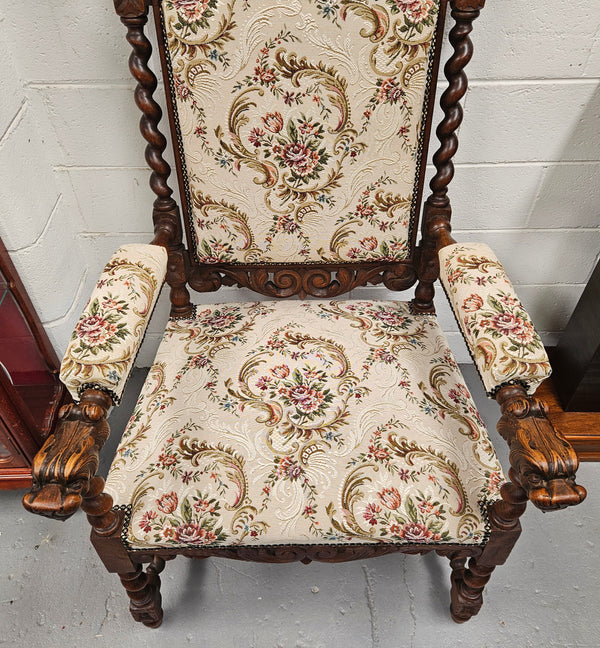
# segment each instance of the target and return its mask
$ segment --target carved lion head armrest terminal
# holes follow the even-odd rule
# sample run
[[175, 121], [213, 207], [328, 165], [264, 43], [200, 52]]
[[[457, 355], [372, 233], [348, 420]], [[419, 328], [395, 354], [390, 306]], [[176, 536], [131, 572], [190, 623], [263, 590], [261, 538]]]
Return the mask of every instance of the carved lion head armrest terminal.
[[509, 459], [512, 470], [511, 474], [518, 485], [522, 487], [533, 504], [543, 511], [557, 510], [581, 503], [586, 498], [586, 489], [575, 483], [575, 476], [579, 463], [578, 458], [574, 450], [564, 437], [551, 423], [547, 417], [544, 405], [540, 400], [526, 394], [524, 388], [519, 385], [506, 385], [497, 392], [496, 399], [502, 410], [502, 416], [498, 423], [497, 429], [509, 445], [510, 451]]
[[90, 483], [98, 468], [100, 450], [109, 436], [109, 426], [106, 420], [106, 415], [112, 403], [111, 398], [102, 391], [90, 389], [83, 393], [80, 404], [70, 404], [63, 407], [59, 413], [60, 422], [56, 430], [46, 441], [42, 448], [35, 457], [32, 470], [33, 484], [31, 491], [24, 496], [23, 501], [25, 508], [31, 512], [55, 519], [66, 520], [78, 510], [90, 488]]

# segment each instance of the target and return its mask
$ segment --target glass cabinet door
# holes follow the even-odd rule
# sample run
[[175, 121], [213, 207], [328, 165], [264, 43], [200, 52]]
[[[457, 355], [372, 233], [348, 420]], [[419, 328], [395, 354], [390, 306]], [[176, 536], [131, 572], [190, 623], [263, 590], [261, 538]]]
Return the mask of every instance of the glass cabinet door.
[[37, 315], [29, 299], [4, 246], [0, 240], [0, 489], [27, 486], [30, 482], [30, 468], [33, 458], [54, 425], [59, 407], [66, 400], [66, 392], [58, 378], [58, 361]]
[[4, 276], [0, 275], [0, 370], [9, 384], [25, 404], [37, 431], [44, 430], [49, 405], [55, 389], [56, 378], [50, 371], [24, 314], [17, 301], [9, 283]]

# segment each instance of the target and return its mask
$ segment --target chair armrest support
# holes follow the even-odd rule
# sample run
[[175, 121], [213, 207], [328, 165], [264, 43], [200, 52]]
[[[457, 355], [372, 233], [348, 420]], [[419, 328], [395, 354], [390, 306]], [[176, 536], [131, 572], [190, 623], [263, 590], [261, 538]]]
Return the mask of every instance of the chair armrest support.
[[544, 404], [536, 398], [527, 395], [523, 387], [519, 385], [507, 385], [500, 388], [495, 397], [501, 407], [502, 415], [497, 426], [498, 431], [507, 442], [510, 450], [509, 459], [511, 467], [510, 476], [527, 494], [528, 499], [538, 508], [545, 512], [564, 508], [581, 503], [586, 497], [586, 489], [575, 483], [575, 476], [579, 463], [577, 455], [572, 447], [559, 431], [549, 421]]
[[103, 390], [118, 404], [144, 336], [145, 332], [165, 278], [167, 267], [167, 251], [160, 245], [131, 244], [122, 247], [115, 253], [105, 267], [95, 288], [74, 330], [61, 365], [60, 378], [76, 401], [85, 389], [90, 388]]
[[529, 394], [533, 394], [538, 385], [551, 374], [550, 364], [542, 342], [498, 259], [487, 245], [479, 243], [445, 245], [438, 248], [440, 263], [440, 278], [458, 323], [478, 369], [488, 395], [492, 397], [500, 387], [506, 384], [522, 384]]
[[79, 404], [69, 404], [62, 407], [59, 413], [60, 421], [54, 433], [50, 435], [34, 459], [32, 469], [33, 481], [32, 490], [23, 497], [23, 505], [29, 512], [64, 521], [77, 511], [90, 488], [91, 481], [98, 469], [99, 453], [109, 435], [110, 431], [106, 416], [112, 404], [110, 397], [102, 391], [89, 389], [85, 391]]

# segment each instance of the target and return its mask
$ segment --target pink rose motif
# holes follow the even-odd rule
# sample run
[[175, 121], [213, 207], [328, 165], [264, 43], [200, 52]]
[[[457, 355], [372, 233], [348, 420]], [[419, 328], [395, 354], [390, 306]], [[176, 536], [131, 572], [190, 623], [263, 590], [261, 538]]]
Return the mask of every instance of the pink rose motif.
[[99, 315], [89, 316], [78, 322], [75, 331], [77, 336], [83, 340], [87, 344], [91, 346], [99, 345], [110, 339], [117, 332], [117, 327]]
[[293, 232], [298, 229], [298, 223], [294, 219], [293, 215], [289, 214], [282, 214], [277, 218], [276, 228], [278, 231]]
[[223, 260], [219, 257], [213, 256], [203, 256], [201, 257], [201, 261], [202, 263], [211, 264], [216, 264], [221, 262]]
[[161, 466], [168, 467], [177, 464], [178, 460], [176, 455], [164, 453], [160, 453], [157, 463], [163, 465]]
[[357, 216], [367, 218], [369, 218], [374, 215], [375, 209], [370, 205], [364, 205], [361, 203], [359, 203], [356, 208], [355, 212]]
[[479, 310], [483, 305], [483, 300], [480, 296], [476, 294], [472, 294], [467, 298], [463, 301], [463, 306], [462, 304], [463, 309], [467, 312], [474, 312]]
[[236, 321], [236, 316], [234, 313], [224, 310], [220, 312], [216, 311], [211, 313], [212, 311], [208, 310], [203, 313], [202, 323], [215, 329], [220, 329], [227, 328]]
[[388, 101], [393, 104], [397, 102], [404, 97], [405, 94], [403, 90], [393, 78], [388, 78], [382, 83], [377, 96], [377, 100], [380, 102]]
[[304, 472], [301, 466], [297, 463], [290, 466], [288, 473], [289, 478], [292, 480], [298, 479], [303, 473]]
[[289, 375], [290, 371], [289, 367], [285, 363], [274, 367], [270, 370], [272, 375], [280, 379], [284, 379]]
[[422, 524], [420, 523], [408, 522], [403, 525], [399, 535], [404, 539], [410, 542], [421, 542], [426, 541], [432, 537], [433, 533]]
[[367, 251], [372, 251], [376, 249], [378, 244], [377, 238], [373, 236], [369, 236], [359, 241], [360, 245]]
[[277, 79], [274, 69], [256, 66], [254, 70], [254, 74], [256, 78], [265, 84], [270, 84], [274, 83]]
[[310, 149], [304, 144], [300, 142], [295, 142], [284, 146], [281, 156], [285, 164], [297, 175], [303, 177], [311, 174], [319, 162], [319, 157], [318, 153]]
[[401, 326], [405, 322], [405, 318], [397, 313], [387, 310], [379, 310], [375, 311], [370, 312], [374, 317], [390, 327]]
[[383, 461], [389, 458], [389, 453], [386, 449], [380, 448], [374, 445], [369, 445], [369, 452], [374, 458], [374, 459]]
[[209, 361], [204, 355], [200, 354], [199, 354], [195, 356], [190, 360], [190, 367], [202, 368], [206, 366], [209, 362]]
[[282, 115], [278, 112], [274, 112], [272, 113], [267, 113], [262, 119], [263, 124], [267, 130], [273, 133], [278, 133], [283, 127], [283, 120]]
[[188, 22], [196, 22], [202, 17], [208, 5], [209, 0], [172, 0], [173, 6], [179, 14], [183, 16]]
[[530, 343], [534, 340], [535, 336], [535, 331], [531, 323], [525, 320], [521, 320], [522, 326], [522, 330], [514, 333], [513, 336], [520, 342], [525, 345]]
[[464, 275], [464, 271], [462, 269], [458, 269], [453, 272], [449, 274], [447, 278], [449, 283], [452, 284], [456, 282], [461, 279]]
[[204, 544], [208, 544], [213, 542], [216, 540], [216, 536], [214, 532], [212, 530], [208, 530], [206, 533], [204, 540]]
[[421, 512], [425, 514], [431, 513], [434, 509], [434, 506], [432, 502], [428, 501], [421, 501], [418, 503], [418, 507]]
[[324, 396], [322, 392], [314, 390], [306, 385], [298, 385], [287, 390], [287, 396], [297, 409], [304, 413], [310, 413], [318, 409], [324, 400]]
[[427, 18], [433, 4], [433, 0], [395, 0], [396, 5], [400, 11], [406, 13], [413, 22], [419, 22]]
[[279, 463], [277, 466], [275, 475], [277, 479], [284, 477], [289, 476], [290, 472], [295, 464], [294, 460], [288, 456], [284, 456], [279, 459]]
[[511, 296], [508, 296], [504, 295], [500, 297], [500, 301], [505, 305], [509, 307], [513, 307], [518, 305], [520, 304], [519, 300]]
[[188, 524], [183, 524], [177, 527], [176, 536], [177, 541], [185, 543], [203, 543], [206, 536], [206, 530], [196, 523], [186, 523]]
[[166, 514], [170, 514], [177, 508], [178, 502], [178, 497], [175, 491], [169, 493], [163, 494], [161, 498], [156, 500], [156, 503], [159, 510]]
[[523, 330], [523, 320], [510, 313], [502, 313], [493, 317], [491, 321], [491, 325], [502, 334], [507, 335], [513, 335], [521, 333]]
[[397, 489], [393, 487], [388, 488], [384, 488], [380, 493], [379, 491], [378, 496], [384, 506], [390, 510], [394, 510], [400, 507], [401, 503], [401, 496]]
[[374, 357], [379, 360], [387, 364], [392, 364], [395, 360], [395, 356], [388, 351], [380, 348], [375, 350]]

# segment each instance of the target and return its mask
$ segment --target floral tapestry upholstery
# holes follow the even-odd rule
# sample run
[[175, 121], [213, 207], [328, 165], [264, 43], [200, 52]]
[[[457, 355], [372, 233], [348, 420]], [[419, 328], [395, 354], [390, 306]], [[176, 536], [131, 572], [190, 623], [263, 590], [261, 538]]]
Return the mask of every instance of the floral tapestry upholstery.
[[473, 356], [488, 394], [492, 396], [499, 386], [512, 382], [519, 382], [525, 386], [529, 394], [533, 394], [538, 386], [551, 372], [549, 361], [541, 339], [534, 329], [530, 318], [517, 296], [501, 264], [488, 246], [480, 243], [450, 245], [440, 250], [440, 277], [466, 341]]
[[130, 548], [200, 546], [353, 543], [454, 543], [482, 545], [487, 539], [486, 504], [498, 498], [503, 474], [476, 408], [434, 315], [412, 315], [408, 303], [352, 301], [310, 302], [291, 301], [198, 306], [192, 319], [172, 319], [112, 463], [106, 487], [117, 505], [127, 511], [124, 539]]
[[185, 190], [184, 194], [197, 260], [206, 263], [399, 261], [410, 256], [428, 96], [440, 0], [341, 0], [293, 0], [276, 3], [266, 0], [162, 0], [161, 15]]
[[165, 277], [167, 261], [167, 251], [161, 246], [138, 244], [130, 244], [120, 247], [106, 265], [72, 335], [61, 365], [60, 378], [76, 401], [84, 388], [93, 387], [102, 389], [109, 393], [115, 403], [119, 402]]

